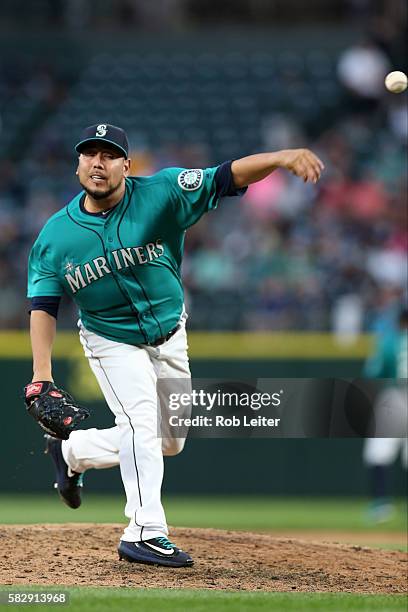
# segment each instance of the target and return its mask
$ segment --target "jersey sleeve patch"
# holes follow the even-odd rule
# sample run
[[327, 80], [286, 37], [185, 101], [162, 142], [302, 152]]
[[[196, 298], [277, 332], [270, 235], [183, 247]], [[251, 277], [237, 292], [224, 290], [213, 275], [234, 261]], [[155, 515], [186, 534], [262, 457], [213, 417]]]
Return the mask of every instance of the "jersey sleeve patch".
[[200, 188], [202, 184], [204, 175], [203, 170], [199, 169], [189, 169], [181, 172], [178, 176], [178, 184], [183, 190], [188, 191], [194, 191]]

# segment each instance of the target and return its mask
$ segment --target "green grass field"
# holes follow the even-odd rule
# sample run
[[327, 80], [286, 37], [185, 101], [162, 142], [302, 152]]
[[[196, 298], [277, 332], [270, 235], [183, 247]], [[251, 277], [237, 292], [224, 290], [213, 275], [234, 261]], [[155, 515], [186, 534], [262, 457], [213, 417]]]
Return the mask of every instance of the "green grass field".
[[[380, 528], [366, 521], [367, 500], [351, 498], [293, 498], [228, 496], [224, 497], [182, 496], [163, 498], [169, 525], [188, 527], [207, 527], [256, 531], [299, 530], [338, 530], [375, 532]], [[123, 514], [124, 498], [117, 496], [104, 496], [85, 493], [83, 505], [74, 512], [62, 504], [56, 494], [38, 495], [0, 495], [0, 523], [4, 524], [58, 522], [126, 522]], [[382, 530], [392, 532], [405, 531], [407, 526], [407, 508], [405, 502], [401, 499], [396, 502], [395, 514], [390, 521], [380, 526]]]
[[[336, 594], [247, 593], [218, 592], [201, 590], [174, 590], [111, 588], [74, 588], [54, 591], [68, 593], [69, 603], [61, 608], [81, 612], [118, 612], [122, 610], [136, 610], [143, 612], [205, 612], [209, 610], [219, 612], [241, 612], [252, 610], [267, 612], [271, 610], [280, 611], [306, 612], [318, 610], [330, 612], [381, 611], [407, 610], [407, 599], [403, 596]], [[58, 606], [30, 605], [30, 609], [41, 610], [58, 609]], [[25, 607], [9, 604], [0, 607], [5, 610]], [[0, 588], [0, 592], [5, 597], [10, 588]], [[52, 590], [41, 588], [37, 592], [49, 592]], [[20, 587], [12, 592], [21, 592], [24, 590]], [[33, 592], [33, 589], [28, 589], [23, 592]]]
[[[395, 515], [392, 520], [379, 526], [371, 525], [365, 519], [367, 499], [354, 499], [247, 497], [201, 497], [170, 497], [164, 499], [169, 525], [183, 527], [207, 527], [269, 532], [291, 530], [296, 538], [296, 531], [345, 531], [375, 535], [378, 530], [386, 534], [406, 533], [407, 524], [406, 505], [402, 499], [397, 502]], [[76, 612], [133, 610], [155, 612], [201, 611], [214, 610], [221, 612], [255, 610], [300, 611], [319, 610], [335, 611], [407, 610], [407, 599], [403, 596], [372, 596], [349, 594], [255, 593], [224, 592], [207, 590], [194, 591], [174, 589], [163, 590], [87, 588], [62, 589], [70, 594], [70, 604], [68, 608]], [[4, 495], [0, 495], [0, 524], [79, 522], [125, 523], [123, 512], [124, 499], [119, 496], [104, 496], [85, 494], [83, 507], [75, 511], [66, 508], [55, 495]], [[51, 609], [36, 603], [34, 610]], [[384, 542], [383, 547], [394, 548], [394, 544]], [[10, 609], [18, 606], [6, 605], [2, 609]], [[24, 588], [19, 586], [16, 590], [20, 591]], [[10, 587], [0, 589], [9, 591]]]

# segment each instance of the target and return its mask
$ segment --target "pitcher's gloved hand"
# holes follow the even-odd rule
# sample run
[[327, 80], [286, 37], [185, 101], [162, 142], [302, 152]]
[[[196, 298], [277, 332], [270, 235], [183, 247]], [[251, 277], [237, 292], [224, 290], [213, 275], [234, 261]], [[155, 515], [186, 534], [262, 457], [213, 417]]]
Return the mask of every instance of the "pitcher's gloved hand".
[[90, 416], [89, 410], [77, 404], [70, 394], [58, 387], [52, 382], [47, 381], [37, 381], [29, 384], [24, 387], [25, 404], [29, 413], [48, 434], [56, 438], [67, 440], [70, 434], [79, 423]]

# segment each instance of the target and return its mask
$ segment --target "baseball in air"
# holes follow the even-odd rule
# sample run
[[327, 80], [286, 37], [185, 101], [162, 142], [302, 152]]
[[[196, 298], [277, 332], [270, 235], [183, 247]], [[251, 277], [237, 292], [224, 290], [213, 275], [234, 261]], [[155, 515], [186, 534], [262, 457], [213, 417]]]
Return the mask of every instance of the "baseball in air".
[[408, 84], [408, 80], [407, 76], [404, 72], [400, 71], [393, 71], [386, 76], [385, 81], [385, 85], [388, 91], [396, 94], [401, 93], [407, 89]]

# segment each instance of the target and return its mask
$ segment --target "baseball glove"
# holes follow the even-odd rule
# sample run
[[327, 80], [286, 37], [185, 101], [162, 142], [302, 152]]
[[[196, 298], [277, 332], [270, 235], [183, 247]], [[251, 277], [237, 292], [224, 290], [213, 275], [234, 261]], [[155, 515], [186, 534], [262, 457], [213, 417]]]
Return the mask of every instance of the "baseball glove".
[[56, 438], [64, 440], [68, 439], [71, 432], [79, 423], [90, 416], [90, 412], [87, 409], [76, 404], [75, 400], [66, 391], [55, 386], [55, 384], [49, 381], [37, 381], [29, 384], [24, 387], [25, 402], [28, 412], [48, 434]]

